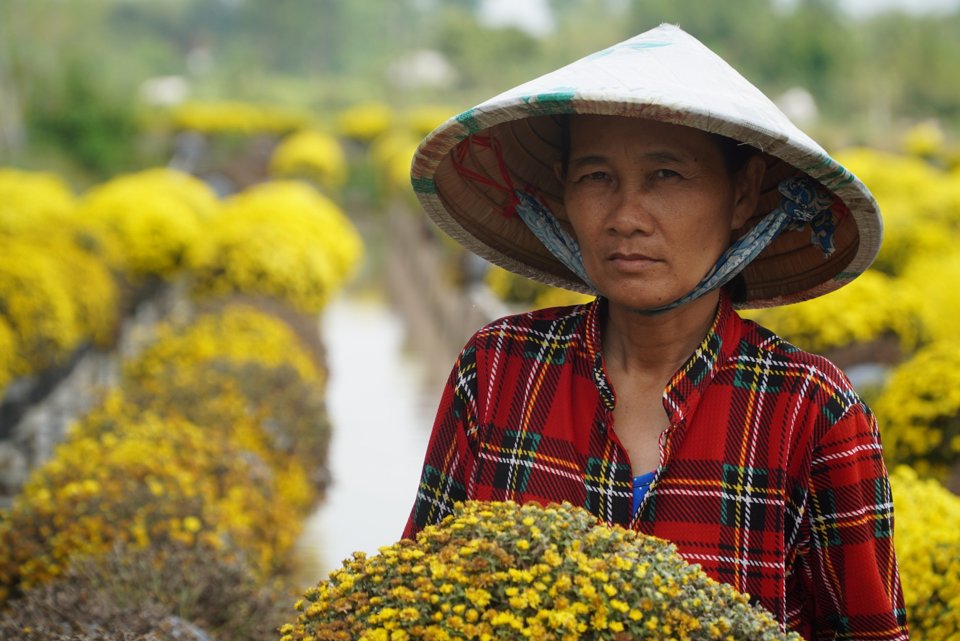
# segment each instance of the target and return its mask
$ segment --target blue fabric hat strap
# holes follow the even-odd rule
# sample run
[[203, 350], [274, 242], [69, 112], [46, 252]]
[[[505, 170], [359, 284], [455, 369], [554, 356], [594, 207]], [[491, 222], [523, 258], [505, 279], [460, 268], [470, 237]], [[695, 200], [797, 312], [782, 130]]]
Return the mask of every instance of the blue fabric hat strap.
[[[781, 197], [780, 205], [764, 217], [746, 234], [734, 242], [719, 258], [716, 263], [692, 291], [672, 303], [643, 311], [645, 313], [659, 313], [676, 308], [728, 283], [765, 249], [779, 234], [788, 229], [799, 229], [809, 224], [812, 230], [811, 242], [819, 246], [825, 257], [831, 255], [834, 249], [833, 240], [836, 222], [830, 209], [834, 198], [814, 180], [804, 176], [784, 179], [778, 186]], [[531, 231], [555, 257], [582, 280], [594, 293], [600, 294], [586, 275], [578, 242], [561, 227], [551, 212], [536, 198], [525, 192], [517, 191], [516, 212]]]
[[521, 191], [515, 191], [518, 200], [513, 209], [530, 230], [550, 252], [558, 260], [572, 272], [578, 276], [590, 289], [596, 292], [596, 288], [587, 275], [583, 264], [580, 247], [577, 241], [560, 226], [555, 216], [536, 198], [528, 193]]

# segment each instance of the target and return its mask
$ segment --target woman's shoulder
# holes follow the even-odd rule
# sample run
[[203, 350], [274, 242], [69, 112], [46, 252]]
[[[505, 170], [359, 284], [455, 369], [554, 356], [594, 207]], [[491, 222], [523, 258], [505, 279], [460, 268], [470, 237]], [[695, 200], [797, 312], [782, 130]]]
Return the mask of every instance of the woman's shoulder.
[[561, 326], [565, 326], [568, 332], [583, 325], [595, 302], [590, 302], [581, 304], [549, 307], [505, 315], [486, 324], [477, 332], [477, 336], [482, 336], [494, 333], [501, 334], [506, 331], [517, 330], [525, 332], [551, 331]]
[[802, 370], [808, 375], [815, 377], [834, 390], [846, 394], [857, 395], [852, 384], [844, 371], [828, 358], [822, 355], [801, 349], [763, 325], [748, 319], [741, 319], [741, 353], [752, 352], [758, 363], [766, 363], [772, 367], [780, 369], [787, 368]]

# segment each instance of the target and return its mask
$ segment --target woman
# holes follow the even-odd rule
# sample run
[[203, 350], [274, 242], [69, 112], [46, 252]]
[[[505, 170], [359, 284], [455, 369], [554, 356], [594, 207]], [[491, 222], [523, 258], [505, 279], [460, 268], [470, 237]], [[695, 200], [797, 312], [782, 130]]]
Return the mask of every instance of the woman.
[[594, 303], [506, 317], [479, 330], [462, 350], [441, 401], [406, 537], [439, 520], [460, 500], [570, 501], [604, 520], [671, 540], [686, 559], [747, 594], [805, 638], [907, 639], [907, 631], [892, 538], [892, 504], [875, 419], [842, 373], [827, 360], [801, 351], [736, 313], [733, 308], [785, 304], [828, 293], [866, 270], [879, 249], [881, 224], [876, 204], [866, 187], [795, 127], [765, 96], [699, 42], [675, 27], [665, 25], [500, 95], [438, 128], [423, 142], [413, 163], [413, 184], [428, 213], [451, 236], [490, 261], [536, 280], [598, 295]]

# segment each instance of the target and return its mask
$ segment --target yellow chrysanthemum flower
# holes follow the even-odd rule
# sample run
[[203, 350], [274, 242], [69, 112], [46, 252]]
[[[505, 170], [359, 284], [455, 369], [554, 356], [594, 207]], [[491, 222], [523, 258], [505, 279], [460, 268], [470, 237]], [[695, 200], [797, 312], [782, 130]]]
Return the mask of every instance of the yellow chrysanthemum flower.
[[34, 373], [59, 363], [73, 351], [84, 337], [78, 319], [77, 303], [64, 278], [56, 258], [36, 245], [0, 238], [0, 313], [14, 334], [16, 350], [7, 357], [11, 361], [10, 372], [14, 377]]
[[893, 337], [905, 352], [912, 350], [924, 336], [923, 326], [919, 317], [920, 297], [911, 284], [874, 270], [868, 270], [851, 283], [829, 294], [791, 305], [757, 310], [745, 310], [742, 315], [758, 322], [800, 348], [815, 352], [821, 352], [858, 343], [868, 343], [887, 336]]
[[928, 641], [949, 641], [955, 638], [960, 626], [960, 527], [960, 497], [950, 492], [934, 480], [921, 478], [910, 468], [900, 466], [894, 469], [890, 479], [896, 510], [896, 530], [895, 543], [911, 637]]
[[[707, 577], [698, 566], [687, 564], [668, 542], [622, 528], [599, 524], [588, 511], [567, 504], [546, 506], [505, 502], [466, 502], [439, 525], [426, 527], [414, 541], [405, 540], [383, 548], [373, 558], [359, 553], [305, 595], [297, 608], [301, 613], [296, 623], [283, 627], [283, 641], [328, 638], [378, 638], [383, 630], [419, 638], [474, 638], [478, 639], [547, 638], [565, 639], [594, 638], [623, 634], [628, 639], [700, 638], [767, 640], [800, 639], [796, 634], [783, 634], [770, 614], [750, 606], [747, 597]], [[723, 634], [703, 637], [698, 631], [711, 625]], [[557, 565], [542, 562], [546, 552], [553, 552], [560, 561]], [[515, 545], [517, 541], [536, 541], [527, 547]]]
[[355, 104], [341, 111], [338, 115], [336, 121], [338, 135], [363, 142], [368, 142], [384, 133], [392, 126], [395, 116], [390, 106], [380, 102], [369, 101]]
[[282, 140], [274, 151], [269, 164], [269, 169], [272, 176], [280, 178], [303, 178], [311, 181], [328, 191], [335, 192], [345, 184], [348, 174], [348, 165], [344, 151], [339, 141], [334, 137], [324, 132], [316, 130], [303, 130], [292, 134]]
[[9, 168], [0, 168], [0, 235], [11, 234], [52, 220], [57, 221], [69, 217], [76, 204], [75, 196], [66, 182], [57, 175], [45, 172], [32, 172]]
[[917, 158], [862, 148], [846, 150], [835, 154], [836, 159], [859, 177], [870, 188], [877, 200], [884, 219], [884, 241], [874, 267], [888, 274], [898, 274], [917, 256], [950, 254], [960, 238], [960, 182], [957, 175], [948, 173]]
[[302, 312], [315, 313], [322, 309], [330, 298], [348, 279], [359, 262], [363, 249], [359, 233], [335, 203], [304, 183], [293, 181], [275, 181], [254, 187], [227, 200], [221, 214], [210, 225], [204, 256], [195, 272], [195, 291], [202, 296], [220, 296], [233, 293], [262, 294], [283, 301]]
[[95, 187], [84, 196], [78, 214], [112, 237], [123, 252], [123, 268], [132, 275], [171, 278], [182, 269], [191, 267], [194, 248], [199, 242], [204, 232], [203, 227], [220, 207], [214, 191], [201, 181], [179, 171], [161, 168], [120, 176]]
[[190, 101], [180, 105], [171, 113], [174, 126], [179, 129], [210, 134], [239, 134], [248, 135], [262, 133], [283, 134], [309, 126], [313, 119], [307, 112], [278, 105], [265, 105], [248, 103], [237, 101]]
[[880, 395], [872, 404], [877, 416], [883, 439], [886, 456], [894, 462], [910, 464], [927, 473], [944, 478], [952, 466], [960, 462], [960, 344], [953, 340], [942, 340], [924, 347], [893, 371], [886, 382]]

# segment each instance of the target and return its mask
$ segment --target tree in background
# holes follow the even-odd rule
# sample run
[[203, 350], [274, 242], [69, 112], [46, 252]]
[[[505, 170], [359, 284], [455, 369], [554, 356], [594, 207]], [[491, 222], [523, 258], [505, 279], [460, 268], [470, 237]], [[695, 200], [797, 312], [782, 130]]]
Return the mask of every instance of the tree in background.
[[[724, 56], [772, 96], [800, 86], [815, 96], [821, 118], [813, 133], [828, 143], [862, 142], [883, 146], [904, 121], [937, 118], [948, 130], [960, 130], [960, 84], [955, 82], [955, 61], [960, 59], [960, 9], [944, 15], [919, 15], [889, 12], [854, 17], [844, 11], [839, 0], [740, 0], [736, 3], [707, 3], [690, 0], [548, 0], [555, 28], [542, 36], [518, 28], [486, 25], [478, 18], [482, 0], [276, 0], [270, 3], [238, 0], [166, 0], [162, 2], [130, 2], [119, 0], [13, 0], [0, 3], [0, 100], [7, 114], [22, 114], [23, 126], [7, 123], [4, 132], [26, 131], [26, 152], [12, 153], [16, 145], [0, 144], [0, 163], [50, 167], [54, 152], [85, 174], [101, 179], [142, 158], [135, 130], [143, 106], [137, 96], [144, 79], [167, 76], [183, 77], [193, 98], [241, 100], [306, 107], [322, 117], [360, 101], [379, 100], [398, 108], [431, 102], [466, 106], [522, 80], [664, 22], [677, 23]], [[416, 86], [399, 82], [394, 63], [424, 50], [443, 58], [455, 71], [444, 81]]]

